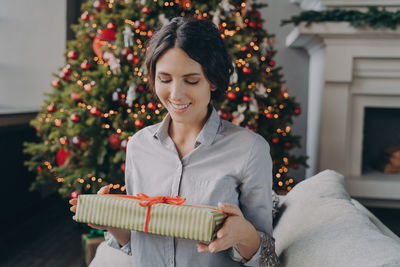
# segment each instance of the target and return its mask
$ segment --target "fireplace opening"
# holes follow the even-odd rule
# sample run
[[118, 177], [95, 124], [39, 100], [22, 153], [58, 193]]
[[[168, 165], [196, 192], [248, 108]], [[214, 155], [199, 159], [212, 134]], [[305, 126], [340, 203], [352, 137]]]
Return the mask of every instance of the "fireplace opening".
[[362, 173], [364, 174], [377, 171], [385, 173], [400, 174], [400, 108], [369, 108], [365, 108], [363, 139], [362, 164]]

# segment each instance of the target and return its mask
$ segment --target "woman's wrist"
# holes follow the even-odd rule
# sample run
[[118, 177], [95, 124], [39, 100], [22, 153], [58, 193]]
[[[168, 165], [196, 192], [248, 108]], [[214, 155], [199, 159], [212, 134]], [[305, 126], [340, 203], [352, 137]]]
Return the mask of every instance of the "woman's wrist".
[[243, 231], [243, 234], [241, 239], [237, 244], [236, 246], [241, 256], [247, 260], [251, 259], [258, 250], [258, 249], [260, 245], [261, 241], [260, 237], [257, 232], [253, 225], [248, 221], [246, 219], [246, 222], [247, 226], [245, 227], [246, 231]]

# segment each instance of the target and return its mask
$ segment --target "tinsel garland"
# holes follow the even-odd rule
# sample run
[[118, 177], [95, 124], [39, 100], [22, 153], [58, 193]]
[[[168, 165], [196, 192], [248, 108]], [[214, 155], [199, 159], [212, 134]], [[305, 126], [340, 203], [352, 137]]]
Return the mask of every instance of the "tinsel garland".
[[306, 22], [306, 26], [310, 26], [312, 23], [319, 22], [349, 22], [352, 26], [357, 27], [362, 27], [369, 26], [374, 29], [383, 28], [390, 28], [394, 30], [396, 29], [398, 24], [400, 24], [400, 10], [394, 12], [388, 11], [384, 8], [373, 7], [369, 7], [367, 12], [363, 12], [356, 10], [334, 9], [330, 10], [318, 11], [305, 11], [296, 16], [292, 16], [289, 20], [283, 20], [281, 24], [282, 25], [293, 23], [297, 26], [302, 22]]

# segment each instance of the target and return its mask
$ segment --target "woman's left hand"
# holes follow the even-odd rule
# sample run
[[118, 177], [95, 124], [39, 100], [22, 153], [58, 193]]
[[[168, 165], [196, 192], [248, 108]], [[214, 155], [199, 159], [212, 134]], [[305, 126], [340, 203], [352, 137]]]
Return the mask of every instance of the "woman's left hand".
[[[214, 241], [209, 244], [199, 243], [197, 244], [198, 252], [210, 252], [215, 253], [220, 251], [225, 250], [235, 245], [241, 244], [245, 244], [247, 238], [254, 236], [259, 237], [255, 229], [251, 223], [244, 218], [243, 214], [238, 206], [225, 203], [218, 203], [218, 207], [225, 212], [228, 216], [225, 221], [222, 228], [217, 232], [217, 237]], [[255, 240], [256, 243], [259, 240]]]

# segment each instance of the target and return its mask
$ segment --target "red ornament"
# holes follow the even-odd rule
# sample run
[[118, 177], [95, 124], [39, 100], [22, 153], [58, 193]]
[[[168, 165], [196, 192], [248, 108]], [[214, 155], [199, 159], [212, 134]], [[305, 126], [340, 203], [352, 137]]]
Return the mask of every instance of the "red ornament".
[[271, 119], [274, 117], [272, 113], [267, 113], [266, 116], [266, 118]]
[[228, 91], [227, 94], [227, 98], [230, 100], [235, 100], [237, 97], [235, 93], [231, 91]]
[[62, 148], [60, 148], [59, 150], [58, 148], [56, 159], [57, 157], [57, 162], [58, 166], [63, 166], [68, 157], [72, 154], [71, 153], [70, 151], [67, 151]]
[[140, 58], [138, 56], [131, 53], [127, 55], [127, 60], [133, 64], [135, 64], [135, 65], [139, 63], [140, 62]]
[[109, 42], [114, 42], [116, 39], [115, 34], [116, 36], [116, 31], [113, 29], [102, 29], [100, 32], [99, 37], [101, 40]]
[[252, 10], [251, 14], [257, 17], [258, 18], [262, 17], [261, 16], [261, 13], [257, 10]]
[[97, 57], [102, 58], [102, 54], [101, 49], [103, 45], [102, 42], [99, 37], [95, 36], [97, 37], [94, 37], [92, 45], [93, 49], [93, 50], [97, 56]]
[[272, 143], [276, 143], [275, 144], [279, 142], [279, 139], [277, 137], [273, 137], [275, 138], [272, 138]]
[[38, 173], [41, 173], [43, 171], [41, 167], [39, 166], [38, 165], [36, 169]]
[[97, 0], [93, 3], [93, 7], [99, 12], [104, 8], [108, 6], [107, 5], [106, 3], [102, 1]]
[[252, 72], [251, 68], [250, 68], [246, 66], [245, 65], [242, 69], [243, 73], [246, 74], [250, 74]]
[[121, 144], [121, 140], [119, 139], [119, 135], [115, 133], [113, 134], [111, 134], [108, 138], [109, 144], [112, 149], [116, 150], [120, 148]]
[[47, 106], [47, 111], [50, 112], [54, 112], [56, 109], [55, 105], [53, 104], [51, 104]]
[[62, 70], [62, 72], [66, 75], [70, 75], [72, 71], [71, 70], [70, 65], [66, 65]]
[[63, 79], [65, 81], [69, 81], [70, 80], [70, 76], [65, 74], [64, 72], [61, 72], [59, 75], [61, 79]]
[[139, 84], [136, 89], [137, 91], [142, 92], [144, 91], [144, 85], [143, 84]]
[[228, 112], [224, 110], [218, 110], [218, 113], [220, 117], [221, 118], [225, 120], [230, 120], [231, 116], [232, 115]]
[[81, 101], [82, 100], [78, 93], [77, 92], [73, 92], [73, 94], [72, 92], [70, 96], [71, 100], [73, 100], [75, 102]]
[[56, 127], [60, 127], [62, 124], [62, 120], [60, 119], [55, 119], [55, 121], [54, 122]]
[[122, 139], [120, 146], [123, 151], [126, 152], [127, 145], [128, 143], [128, 139], [124, 139], [123, 141]]
[[182, 0], [181, 3], [181, 7], [185, 9], [191, 9], [192, 5], [192, 4], [191, 0]]
[[125, 172], [125, 163], [122, 163], [120, 167], [120, 170], [123, 172]]
[[91, 114], [98, 117], [101, 116], [102, 113], [100, 109], [96, 107], [92, 107], [90, 111]]
[[85, 70], [89, 70], [90, 69], [90, 65], [86, 60], [82, 62], [81, 65], [81, 69]]
[[88, 83], [84, 85], [84, 89], [86, 92], [90, 92], [94, 85], [95, 84], [93, 80], [91, 83]]
[[148, 8], [146, 7], [143, 7], [142, 10], [143, 13], [148, 14], [152, 11]]
[[293, 168], [296, 169], [298, 169], [300, 167], [299, 164], [295, 163], [294, 165], [293, 163]]
[[276, 65], [274, 64], [276, 64], [274, 60], [271, 60], [269, 63], [269, 65], [272, 67]]
[[70, 195], [70, 199], [77, 199], [79, 195], [79, 194], [75, 189]]
[[145, 24], [141, 24], [139, 27], [140, 30], [144, 31], [146, 29], [146, 25]]
[[248, 24], [250, 28], [255, 28], [256, 27], [256, 23], [252, 21], [250, 22], [248, 23], [250, 24]]
[[150, 102], [147, 104], [147, 108], [154, 111], [155, 109], [156, 111], [156, 105], [152, 102]]
[[116, 29], [116, 25], [112, 22], [109, 22], [106, 27], [108, 28], [106, 29], [115, 30]]
[[294, 113], [295, 111], [296, 116], [297, 115], [301, 114], [301, 109], [299, 108], [295, 108]]
[[39, 128], [39, 126], [35, 128], [36, 134], [37, 136], [41, 136], [40, 126]]
[[152, 32], [154, 31], [149, 30], [147, 33], [148, 38], [149, 37], [152, 37], [154, 33]]
[[261, 23], [257, 23], [257, 27], [259, 28], [263, 28], [263, 24]]
[[74, 113], [70, 115], [70, 117], [71, 121], [75, 122], [79, 122], [80, 120], [80, 116]]
[[243, 101], [246, 102], [250, 102], [250, 100], [251, 100], [249, 96], [245, 95], [243, 97]]
[[79, 149], [85, 149], [87, 145], [87, 139], [85, 137], [81, 136], [74, 136], [72, 139], [72, 144], [74, 148]]
[[61, 83], [59, 79], [56, 79], [52, 81], [52, 86], [56, 87], [60, 86]]
[[284, 145], [285, 149], [288, 149], [292, 148], [292, 143], [288, 142], [285, 142]]
[[144, 121], [140, 119], [136, 119], [134, 123], [134, 124], [136, 128], [140, 128], [143, 127], [144, 122], [142, 122]]
[[130, 48], [123, 48], [120, 53], [121, 55], [122, 56], [126, 58], [132, 51]]
[[69, 59], [73, 59], [73, 60], [77, 58], [78, 57], [78, 53], [75, 51], [72, 50], [68, 52], [67, 56]]
[[84, 21], [89, 21], [89, 16], [87, 11], [85, 11], [85, 12], [81, 14], [81, 19]]

